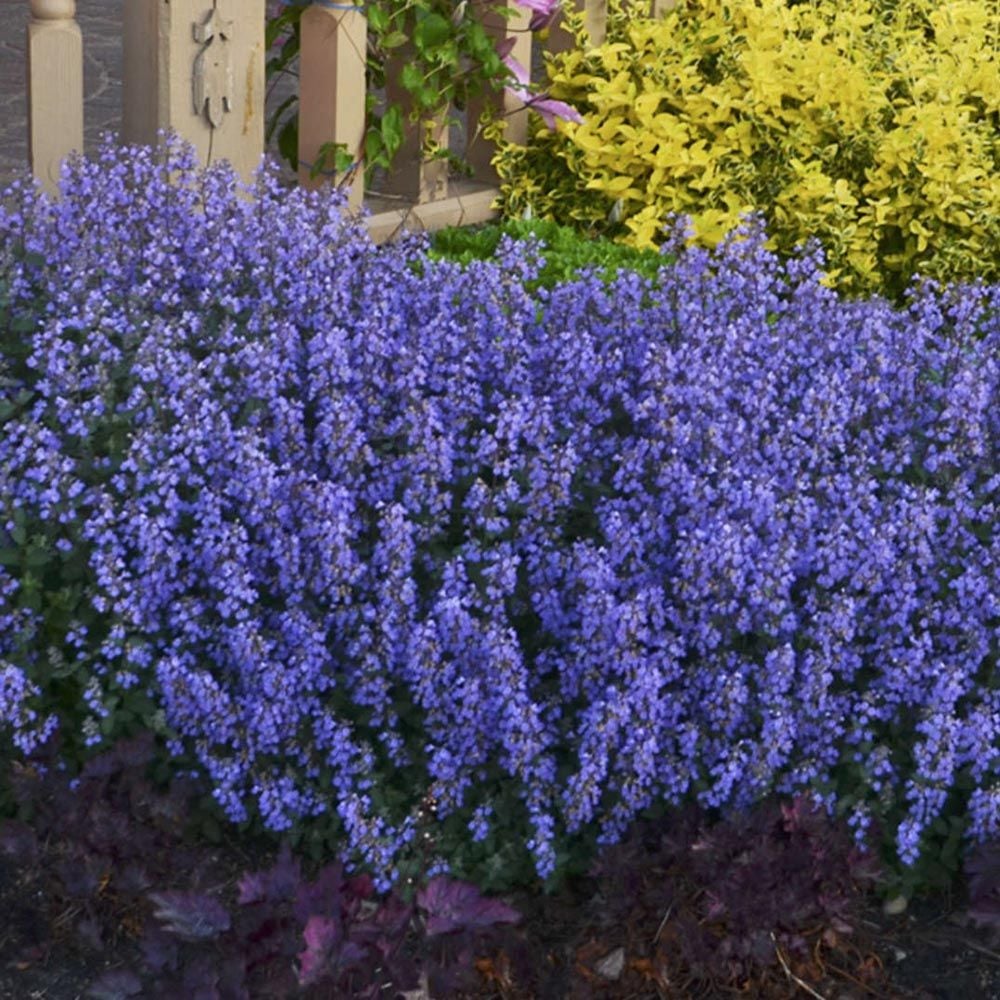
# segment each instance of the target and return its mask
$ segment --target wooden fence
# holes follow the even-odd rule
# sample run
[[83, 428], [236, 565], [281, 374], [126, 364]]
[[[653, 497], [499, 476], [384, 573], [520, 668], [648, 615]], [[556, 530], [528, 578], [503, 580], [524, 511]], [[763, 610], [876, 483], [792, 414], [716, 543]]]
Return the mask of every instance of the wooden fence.
[[[265, 51], [265, 0], [124, 0], [122, 141], [155, 144], [160, 129], [171, 128], [194, 145], [203, 163], [226, 158], [247, 180], [258, 166], [264, 149]], [[448, 180], [446, 161], [422, 159], [419, 126], [405, 125], [403, 144], [380, 191], [364, 191], [362, 163], [365, 117], [367, 20], [362, 7], [346, 2], [315, 0], [302, 14], [299, 77], [299, 183], [309, 188], [344, 178], [309, 176], [323, 143], [343, 143], [356, 154], [350, 205], [369, 207], [368, 227], [379, 243], [402, 229], [429, 229], [486, 221], [494, 215], [491, 205], [497, 194], [492, 145], [471, 138], [464, 157], [474, 169], [472, 180]], [[76, 0], [29, 0], [31, 16], [27, 31], [29, 155], [33, 171], [47, 189], [55, 192], [61, 163], [71, 151], [83, 149], [83, 39], [76, 18]], [[509, 20], [482, 13], [496, 41], [514, 38], [513, 56], [526, 68], [533, 64], [529, 11], [512, 3], [514, 14]], [[572, 0], [583, 13], [592, 45], [604, 41], [608, 0]], [[413, 54], [408, 45], [394, 50], [386, 67], [387, 99], [406, 105], [409, 96], [398, 84], [399, 72]], [[508, 139], [524, 141], [528, 115], [521, 102], [507, 92], [493, 97], [509, 117]], [[558, 22], [549, 32], [549, 49], [556, 52], [573, 43], [570, 36]], [[468, 122], [474, 126], [483, 105], [468, 107]], [[673, 5], [674, 0], [653, 0], [654, 13]], [[441, 130], [440, 143], [447, 144], [447, 131]], [[485, 0], [468, 0], [474, 8]]]

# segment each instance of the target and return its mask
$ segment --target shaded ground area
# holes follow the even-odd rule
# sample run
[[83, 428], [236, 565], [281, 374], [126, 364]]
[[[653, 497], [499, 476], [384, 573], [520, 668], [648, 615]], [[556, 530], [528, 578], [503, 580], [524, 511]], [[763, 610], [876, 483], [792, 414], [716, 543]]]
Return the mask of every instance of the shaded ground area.
[[[520, 891], [504, 897], [524, 915], [516, 932], [526, 940], [533, 981], [530, 991], [518, 986], [519, 976], [502, 949], [477, 960], [482, 987], [464, 998], [516, 1000], [656, 1000], [739, 996], [773, 1000], [808, 997], [830, 1000], [989, 1000], [1000, 997], [1000, 957], [983, 934], [967, 924], [960, 899], [945, 897], [915, 902], [907, 913], [887, 917], [873, 897], [866, 901], [856, 931], [816, 959], [817, 975], [806, 981], [789, 971], [782, 955], [762, 982], [744, 984], [738, 992], [675, 981], [665, 989], [646, 973], [651, 940], [661, 933], [669, 915], [655, 928], [656, 920], [640, 919], [609, 925], [602, 917], [611, 901], [602, 897], [592, 879], [581, 878], [553, 897]], [[75, 1000], [89, 996], [88, 987], [106, 970], [136, 966], [141, 913], [115, 903], [113, 887], [98, 890], [110, 919], [103, 934], [87, 926], [82, 907], [52, 900], [48, 893], [53, 865], [23, 865], [0, 852], [0, 997], [21, 1000]], [[177, 866], [177, 886], [211, 886], [221, 900], [233, 901], [241, 874], [267, 866], [271, 858], [258, 846], [230, 842], [208, 851], [191, 852], [191, 867]], [[314, 998], [343, 997], [340, 991], [319, 987], [285, 995]], [[48, 843], [45, 850], [62, 851], [60, 844]]]

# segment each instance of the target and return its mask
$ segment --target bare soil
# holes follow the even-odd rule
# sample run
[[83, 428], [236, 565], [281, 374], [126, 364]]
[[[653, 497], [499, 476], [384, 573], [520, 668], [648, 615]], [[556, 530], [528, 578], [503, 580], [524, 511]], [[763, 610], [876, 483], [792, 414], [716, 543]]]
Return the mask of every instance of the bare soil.
[[[888, 917], [874, 897], [868, 900], [858, 931], [841, 950], [843, 965], [827, 960], [820, 977], [811, 982], [797, 980], [789, 969], [764, 985], [745, 984], [740, 995], [771, 1000], [812, 997], [824, 1000], [1000, 1000], [1000, 955], [986, 935], [967, 923], [960, 898], [942, 896], [913, 902], [905, 913]], [[525, 915], [520, 927], [528, 937], [539, 966], [536, 994], [526, 994], [511, 980], [501, 955], [485, 956], [477, 964], [483, 980], [475, 998], [634, 1000], [670, 998], [707, 998], [736, 995], [680, 984], [666, 992], [642, 976], [642, 935], [655, 933], [656, 928], [614, 928], [600, 932], [594, 924], [592, 887], [583, 879], [556, 896], [542, 897], [521, 891], [506, 898]], [[5, 1000], [76, 1000], [87, 997], [88, 986], [106, 969], [132, 966], [137, 954], [134, 934], [140, 922], [123, 915], [116, 933], [89, 948], [81, 942], [78, 914], [69, 906], [54, 907], [47, 896], [41, 869], [18, 867], [0, 854], [0, 999]], [[200, 874], [234, 896], [236, 881], [244, 871], [260, 867], [267, 859], [232, 842], [212, 854], [213, 871]]]

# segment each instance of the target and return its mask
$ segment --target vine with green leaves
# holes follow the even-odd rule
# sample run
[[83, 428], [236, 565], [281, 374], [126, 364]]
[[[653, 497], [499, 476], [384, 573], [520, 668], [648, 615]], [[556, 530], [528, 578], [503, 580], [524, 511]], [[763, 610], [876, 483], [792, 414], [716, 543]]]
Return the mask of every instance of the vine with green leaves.
[[[499, 43], [484, 24], [484, 15], [491, 12], [506, 20], [515, 13], [505, 0], [385, 0], [376, 4], [365, 7], [367, 25], [365, 131], [361, 150], [349, 150], [344, 143], [325, 143], [309, 169], [312, 176], [337, 173], [341, 184], [349, 182], [363, 153], [366, 188], [376, 167], [389, 168], [404, 139], [405, 117], [424, 126], [424, 155], [429, 159], [446, 159], [460, 174], [471, 175], [469, 164], [435, 140], [436, 125], [458, 121], [448, 111], [465, 109], [472, 100], [492, 93], [497, 99], [488, 102], [475, 127], [474, 138], [494, 139], [504, 132], [499, 95], [519, 79], [509, 57], [514, 38]], [[266, 33], [268, 94], [285, 75], [296, 74], [301, 45], [301, 18], [310, 0], [287, 0], [282, 10], [268, 19]], [[287, 97], [269, 116], [265, 142], [275, 139], [279, 155], [298, 171], [298, 92]], [[410, 107], [380, 100], [376, 92], [386, 88], [386, 67], [392, 65], [392, 56], [409, 44], [409, 51], [401, 66], [398, 84], [409, 96]], [[534, 14], [528, 31], [546, 30], [561, 9], [559, 0], [517, 0]], [[557, 117], [564, 117], [573, 110], [521, 88], [514, 91], [530, 107], [537, 101], [548, 106]], [[581, 28], [577, 17], [567, 10], [567, 27]]]

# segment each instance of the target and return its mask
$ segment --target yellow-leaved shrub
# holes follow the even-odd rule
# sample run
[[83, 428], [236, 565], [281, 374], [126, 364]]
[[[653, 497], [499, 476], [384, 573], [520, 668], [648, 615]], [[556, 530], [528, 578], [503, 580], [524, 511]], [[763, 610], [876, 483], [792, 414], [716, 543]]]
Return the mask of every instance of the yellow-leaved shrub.
[[993, 0], [809, 0], [687, 0], [655, 21], [628, 0], [610, 0], [607, 41], [585, 51], [580, 17], [569, 18], [578, 30], [576, 49], [547, 59], [551, 95], [574, 105], [585, 119], [582, 124], [562, 122], [555, 133], [535, 122], [526, 148], [501, 141], [495, 163], [502, 182], [500, 208], [506, 216], [532, 215], [596, 232], [641, 248], [657, 245], [671, 213], [690, 214], [696, 242], [712, 246], [751, 209], [765, 214], [773, 248], [786, 253], [813, 235], [825, 245], [830, 281], [846, 291], [899, 293], [917, 271], [944, 281], [1000, 277], [1000, 6]]

